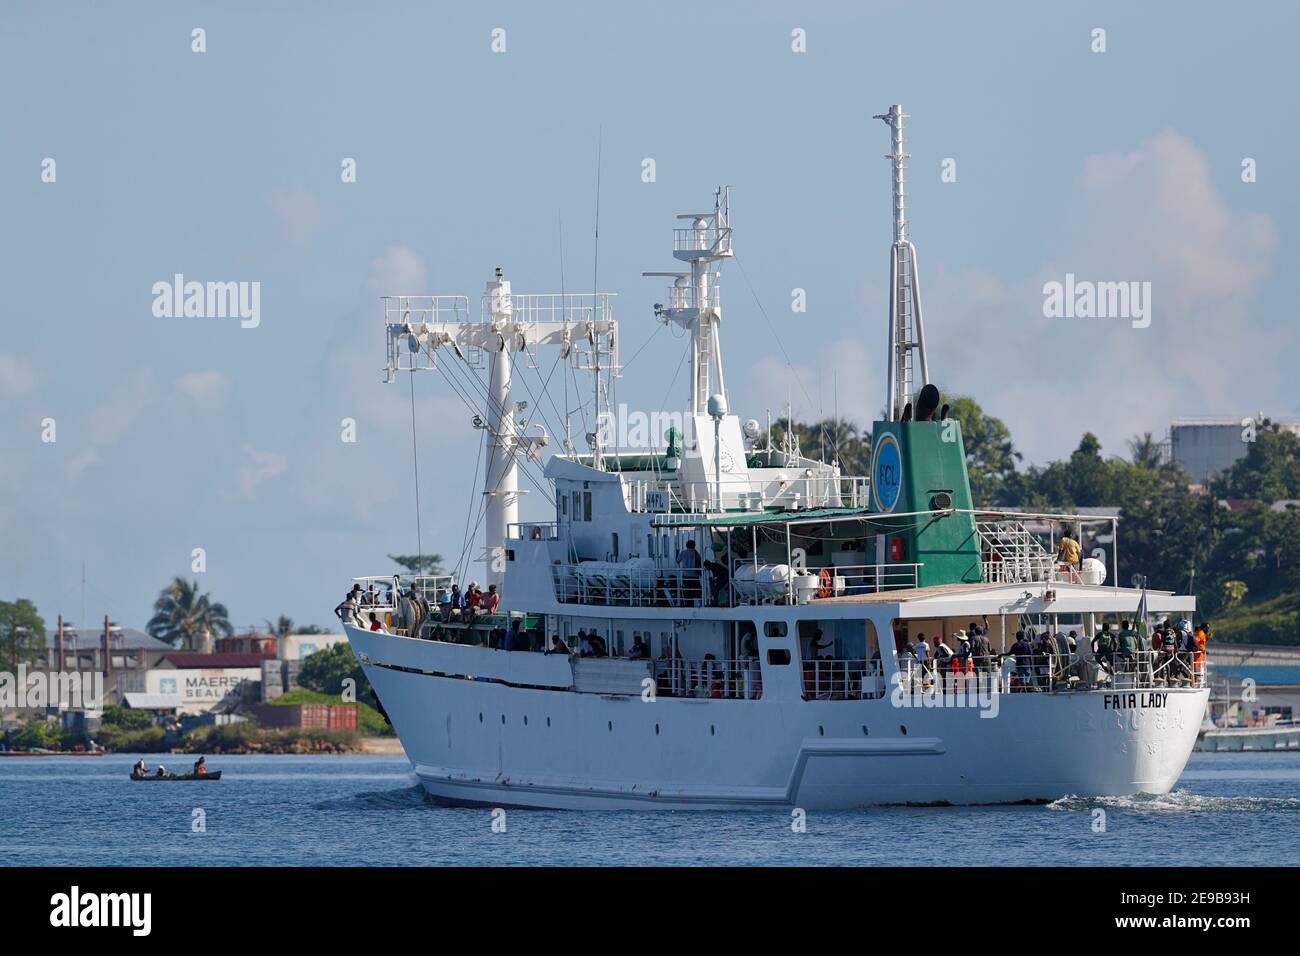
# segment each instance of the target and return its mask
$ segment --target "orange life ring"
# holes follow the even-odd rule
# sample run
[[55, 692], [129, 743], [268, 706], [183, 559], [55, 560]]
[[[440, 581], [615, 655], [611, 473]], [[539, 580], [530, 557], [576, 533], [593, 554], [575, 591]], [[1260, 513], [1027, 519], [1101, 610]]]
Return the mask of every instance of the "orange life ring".
[[830, 572], [826, 569], [821, 569], [819, 576], [819, 585], [817, 595], [820, 598], [826, 598], [831, 596], [832, 592], [832, 580]]

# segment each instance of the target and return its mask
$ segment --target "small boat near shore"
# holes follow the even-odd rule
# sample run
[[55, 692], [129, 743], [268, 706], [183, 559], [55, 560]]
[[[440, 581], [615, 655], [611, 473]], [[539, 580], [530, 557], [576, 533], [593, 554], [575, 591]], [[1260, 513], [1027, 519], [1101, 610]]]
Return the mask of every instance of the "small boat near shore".
[[104, 756], [106, 751], [101, 750], [61, 751], [39, 749], [31, 750], [0, 750], [0, 757], [97, 757]]
[[217, 780], [221, 779], [222, 771], [218, 770], [201, 774], [197, 774], [193, 772], [177, 773], [167, 773], [163, 775], [151, 774], [142, 775], [134, 773], [130, 775], [133, 781], [170, 781], [193, 780]]

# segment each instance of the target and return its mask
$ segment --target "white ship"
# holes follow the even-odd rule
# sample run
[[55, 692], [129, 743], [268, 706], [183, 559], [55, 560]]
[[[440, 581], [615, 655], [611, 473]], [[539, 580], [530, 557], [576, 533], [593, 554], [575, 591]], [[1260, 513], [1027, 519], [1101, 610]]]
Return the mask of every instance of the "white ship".
[[[903, 111], [895, 105], [882, 117], [892, 129], [894, 214], [888, 330], [888, 417], [873, 424], [870, 476], [850, 476], [729, 411], [723, 374], [719, 269], [732, 254], [729, 195], [720, 188], [710, 212], [686, 215], [674, 238], [675, 273], [668, 296], [654, 316], [690, 337], [689, 396], [657, 448], [618, 449], [603, 427], [590, 430], [583, 454], [568, 439], [546, 462], [539, 490], [556, 504], [552, 521], [519, 521], [520, 469], [537, 470], [550, 437], [532, 416], [543, 396], [515, 394], [521, 371], [551, 352], [563, 375], [591, 375], [594, 421], [603, 421], [619, 368], [617, 330], [607, 295], [521, 295], [497, 269], [475, 318], [465, 297], [400, 295], [384, 298], [389, 375], [455, 367], [467, 394], [482, 398], [486, 581], [498, 585], [502, 604], [493, 614], [440, 614], [436, 601], [446, 579], [404, 578], [397, 585], [427, 594], [435, 610], [416, 624], [391, 595], [366, 608], [346, 632], [426, 791], [440, 799], [468, 804], [557, 808], [853, 808], [882, 804], [975, 804], [1166, 792], [1176, 784], [1196, 740], [1208, 694], [1202, 663], [1139, 651], [1127, 659], [1097, 660], [1091, 641], [1103, 627], [1146, 616], [1191, 617], [1195, 598], [1116, 585], [1117, 525], [1111, 518], [1090, 540], [1107, 544], [1076, 566], [1058, 562], [1053, 537], [1060, 527], [1094, 529], [1096, 518], [978, 511], [971, 502], [961, 430], [929, 383], [916, 256], [905, 225]], [[922, 666], [902, 648], [920, 638], [958, 650], [973, 622], [983, 628], [996, 655], [966, 665]], [[1079, 635], [1073, 651], [1028, 659], [1006, 656], [1019, 630]], [[367, 629], [372, 612], [385, 630]]]

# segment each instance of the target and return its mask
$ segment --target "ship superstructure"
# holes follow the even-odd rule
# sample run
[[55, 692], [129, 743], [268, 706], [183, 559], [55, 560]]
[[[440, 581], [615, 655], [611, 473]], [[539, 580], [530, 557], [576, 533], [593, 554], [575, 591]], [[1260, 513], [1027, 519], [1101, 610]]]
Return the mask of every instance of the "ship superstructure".
[[[357, 579], [382, 586], [347, 633], [426, 790], [452, 802], [555, 807], [856, 807], [882, 803], [977, 803], [1168, 791], [1191, 753], [1207, 697], [1203, 662], [1128, 643], [1117, 656], [1102, 633], [1161, 617], [1190, 618], [1195, 598], [1116, 585], [1118, 526], [1114, 519], [986, 511], [971, 502], [962, 431], [928, 379], [916, 259], [903, 210], [903, 111], [896, 105], [883, 115], [891, 129], [895, 221], [890, 260], [887, 417], [873, 424], [870, 474], [852, 477], [730, 410], [723, 372], [720, 269], [733, 254], [729, 192], [719, 188], [711, 212], [685, 214], [672, 253], [688, 270], [653, 274], [673, 280], [655, 317], [689, 335], [690, 379], [684, 408], [645, 449], [614, 448], [601, 424], [620, 365], [609, 295], [519, 296], [497, 269], [474, 320], [464, 296], [395, 296], [384, 299], [389, 376], [455, 361], [487, 368], [484, 478], [487, 581], [500, 586], [501, 606], [490, 613], [447, 605], [447, 579]], [[579, 452], [570, 433], [543, 469], [555, 513], [546, 521], [518, 519], [518, 463], [539, 463], [549, 439], [512, 392], [512, 366], [553, 347], [562, 363], [591, 376], [592, 416]], [[1108, 545], [1075, 562], [1061, 560], [1054, 535], [1062, 528]], [[423, 617], [403, 591], [426, 594], [434, 610]], [[1035, 636], [1032, 655], [1014, 643], [1019, 631]], [[941, 643], [957, 660], [935, 661]], [[372, 612], [384, 629], [365, 629]]]

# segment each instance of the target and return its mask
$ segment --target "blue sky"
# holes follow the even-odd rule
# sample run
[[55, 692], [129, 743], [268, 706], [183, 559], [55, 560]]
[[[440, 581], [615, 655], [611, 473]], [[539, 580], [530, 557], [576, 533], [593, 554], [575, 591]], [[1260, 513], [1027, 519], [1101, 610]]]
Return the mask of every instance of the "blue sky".
[[[791, 396], [801, 418], [833, 410], [866, 425], [883, 403], [886, 268], [891, 228], [887, 129], [870, 117], [898, 101], [909, 112], [909, 211], [920, 260], [933, 376], [1004, 419], [1030, 462], [1065, 456], [1088, 428], [1115, 454], [1136, 431], [1164, 432], [1172, 416], [1300, 413], [1297, 283], [1296, 10], [1288, 4], [872, 4], [824, 3], [598, 4], [163, 4], [7, 3], [0, 12], [0, 289], [0, 598], [32, 597], [47, 617], [81, 617], [80, 566], [87, 563], [86, 614], [141, 627], [161, 586], [205, 549], [203, 583], [242, 626], [280, 615], [325, 624], [350, 575], [389, 571], [385, 553], [415, 551], [409, 391], [379, 382], [384, 350], [377, 295], [396, 284], [477, 298], [494, 266], [503, 266], [518, 292], [559, 290], [561, 221], [567, 287], [591, 287], [597, 132], [603, 130], [599, 286], [616, 294], [625, 360], [657, 329], [650, 311], [665, 289], [641, 271], [670, 269], [673, 215], [706, 207], [716, 183], [731, 183], [737, 262], [724, 265], [724, 348], [733, 410], [760, 419]], [[417, 379], [425, 550], [459, 556], [479, 441], [464, 409], [439, 378]], [[1042, 284], [1070, 273], [1099, 281], [1151, 281], [1153, 323], [1043, 317]], [[151, 287], [179, 272], [199, 281], [260, 281], [261, 325], [243, 330], [235, 320], [154, 318]], [[683, 386], [664, 395], [683, 343], [660, 331], [629, 368], [617, 395], [632, 408], [678, 407]], [[791, 314], [791, 289], [806, 289], [808, 313]], [[342, 418], [357, 420], [357, 443], [340, 441]], [[340, 182], [344, 157], [357, 160], [357, 183]], [[207, 53], [191, 52], [193, 28], [206, 29]], [[1090, 52], [1094, 27], [1106, 29], [1106, 53]], [[806, 30], [807, 53], [791, 52], [792, 29]], [[1241, 182], [1244, 158], [1256, 160], [1257, 182]], [[943, 159], [956, 160], [956, 182], [940, 181]], [[43, 159], [56, 160], [56, 182], [41, 182]], [[506, 53], [489, 47], [496, 27], [506, 30]], [[644, 158], [656, 160], [656, 182], [641, 181]], [[41, 441], [44, 419], [55, 420], [57, 441]]]

